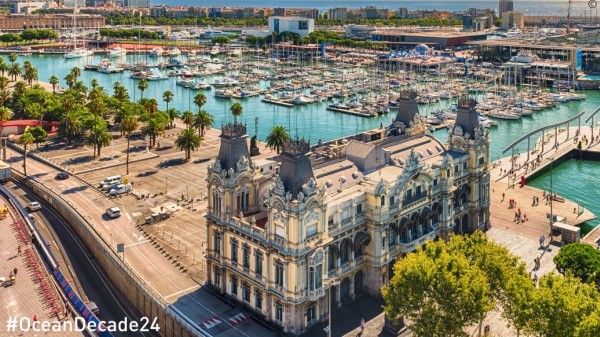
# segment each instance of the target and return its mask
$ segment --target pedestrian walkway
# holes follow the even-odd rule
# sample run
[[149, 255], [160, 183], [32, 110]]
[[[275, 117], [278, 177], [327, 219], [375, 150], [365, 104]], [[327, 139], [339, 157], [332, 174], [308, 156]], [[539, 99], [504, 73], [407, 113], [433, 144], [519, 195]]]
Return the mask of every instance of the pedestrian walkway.
[[[57, 293], [50, 285], [50, 280], [45, 271], [32, 246], [28, 243], [30, 237], [21, 235], [14, 225], [13, 220], [15, 213], [10, 210], [8, 216], [0, 221], [0, 230], [3, 234], [0, 238], [0, 336], [82, 336], [82, 333], [60, 331], [62, 332], [22, 332], [17, 325], [13, 325], [14, 331], [7, 331], [9, 324], [9, 319], [15, 317], [19, 320], [23, 319], [24, 324], [29, 320], [32, 324], [34, 319], [41, 322], [46, 321], [54, 322], [60, 319], [64, 319], [64, 306]], [[5, 280], [10, 280], [10, 275], [16, 269], [16, 281], [13, 285]], [[5, 205], [5, 200], [0, 200]], [[21, 251], [18, 255], [19, 246]]]

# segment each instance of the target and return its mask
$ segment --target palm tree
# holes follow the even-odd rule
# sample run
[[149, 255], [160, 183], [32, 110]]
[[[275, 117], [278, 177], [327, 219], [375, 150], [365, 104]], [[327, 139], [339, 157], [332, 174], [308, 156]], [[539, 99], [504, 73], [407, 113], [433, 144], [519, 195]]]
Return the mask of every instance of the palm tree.
[[34, 80], [38, 81], [38, 71], [36, 67], [30, 66], [24, 70], [23, 76], [26, 81], [28, 82], [29, 86], [32, 86]]
[[268, 147], [272, 149], [275, 148], [278, 154], [280, 153], [280, 149], [283, 147], [286, 142], [290, 140], [290, 136], [288, 130], [283, 126], [276, 125], [272, 127], [270, 132], [266, 138], [266, 142]]
[[52, 75], [49, 80], [49, 82], [52, 86], [52, 90], [53, 94], [55, 93], [57, 85], [59, 84], [59, 80], [57, 76], [53, 75]]
[[180, 134], [176, 140], [175, 143], [180, 150], [185, 151], [186, 155], [184, 160], [189, 161], [191, 157], [191, 151], [194, 151], [198, 149], [201, 143], [202, 139], [200, 136], [196, 135], [194, 129], [184, 129]]
[[141, 104], [149, 115], [152, 115], [158, 112], [158, 102], [156, 99], [152, 98], [148, 99], [149, 98], [142, 98], [139, 100], [139, 104]]
[[8, 88], [9, 83], [9, 79], [3, 76], [1, 77], [0, 78], [0, 90], [4, 90], [4, 89]]
[[238, 102], [235, 102], [230, 108], [230, 110], [234, 118], [234, 123], [237, 123], [237, 117], [241, 115], [243, 111], [243, 109], [242, 105]]
[[71, 70], [70, 74], [72, 74], [75, 78], [76, 81], [81, 75], [81, 69], [78, 67], [73, 67]]
[[194, 102], [198, 107], [200, 111], [202, 107], [205, 103], [206, 103], [207, 99], [205, 95], [201, 93], [198, 94], [194, 96]]
[[79, 111], [75, 110], [67, 110], [59, 123], [58, 132], [59, 136], [63, 137], [68, 145], [72, 144], [72, 140], [79, 139], [83, 136], [83, 123]]
[[93, 78], [91, 82], [91, 84], [92, 90], [93, 90], [100, 86], [99, 85], [97, 78]]
[[204, 110], [200, 110], [196, 116], [194, 121], [194, 125], [193, 126], [198, 129], [198, 134], [199, 132], [200, 137], [204, 137], [205, 130], [209, 130], [213, 127], [214, 123], [214, 116]]
[[13, 63], [9, 69], [8, 74], [12, 77], [13, 81], [16, 81], [18, 76], [20, 76], [22, 72], [22, 70], [21, 66], [17, 63]]
[[0, 109], [0, 137], [3, 137], [3, 131], [4, 123], [12, 118], [13, 114], [12, 111], [7, 108], [8, 107], [1, 106]]
[[93, 145], [94, 149], [94, 158], [101, 155], [101, 148], [110, 145], [113, 138], [109, 131], [107, 129], [106, 123], [97, 123], [90, 129], [88, 137], [88, 144]]
[[72, 74], [70, 73], [66, 75], [64, 79], [66, 83], [70, 90], [71, 89], [72, 89], [76, 81], [76, 77]]
[[138, 84], [138, 89], [140, 90], [141, 94], [141, 99], [143, 99], [143, 95], [144, 91], [148, 88], [148, 80], [144, 78], [142, 78]]
[[11, 53], [9, 56], [9, 60], [11, 63], [11, 64], [15, 62], [17, 58], [17, 55], [15, 53]]
[[132, 133], [139, 127], [139, 122], [137, 116], [129, 115], [122, 119], [121, 124], [121, 129], [125, 134], [127, 138], [127, 146], [126, 169], [126, 174], [129, 174], [129, 167], [130, 145], [130, 138]]
[[23, 146], [24, 152], [24, 158], [23, 156], [24, 164], [23, 162], [24, 175], [27, 175], [26, 168], [27, 148], [28, 146], [33, 144], [34, 140], [34, 136], [28, 131], [25, 131], [18, 140], [17, 143]]
[[190, 111], [185, 111], [182, 115], [182, 120], [186, 125], [188, 129], [192, 127], [194, 123], [194, 114]]
[[145, 137], [149, 137], [150, 141], [150, 148], [154, 147], [156, 142], [156, 137], [160, 135], [164, 132], [166, 124], [164, 117], [159, 114], [158, 115], [150, 117], [146, 124], [142, 128], [142, 133]]
[[[166, 110], [164, 111], [168, 111], [169, 109], [169, 104], [172, 100], [173, 102], [174, 95], [172, 91], [166, 90], [168, 91], [163, 92], [162, 99], [163, 97], [163, 100], [166, 104]], [[172, 128], [172, 124], [171, 122], [171, 126]]]
[[9, 69], [9, 65], [5, 63], [1, 63], [0, 66], [0, 72], [3, 77], [5, 74], [6, 71], [7, 73]]
[[6, 65], [5, 60], [4, 62], [4, 58], [0, 57], [0, 71], [2, 75], [0, 76], [4, 76], [4, 70], [1, 68]]
[[130, 99], [126, 88], [119, 82], [115, 82], [113, 86], [114, 94], [113, 92], [113, 97], [121, 102], [124, 102]]
[[11, 97], [11, 93], [6, 89], [2, 89], [4, 90], [0, 90], [0, 100], [1, 106], [6, 106], [8, 102], [9, 102]]
[[167, 115], [168, 115], [170, 126], [170, 128], [173, 128], [173, 124], [175, 119], [181, 117], [181, 112], [174, 108], [170, 108], [166, 110]]

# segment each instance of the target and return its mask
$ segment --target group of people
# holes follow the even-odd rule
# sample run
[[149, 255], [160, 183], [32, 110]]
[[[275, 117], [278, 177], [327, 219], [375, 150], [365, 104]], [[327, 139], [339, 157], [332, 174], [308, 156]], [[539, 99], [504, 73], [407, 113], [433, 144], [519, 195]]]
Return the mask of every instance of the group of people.
[[535, 196], [533, 196], [532, 201], [532, 206], [538, 206], [539, 204], [539, 197]]
[[516, 221], [517, 223], [524, 222], [528, 220], [526, 214], [522, 214], [520, 208], [516, 211], [515, 212], [515, 217], [513, 221]]

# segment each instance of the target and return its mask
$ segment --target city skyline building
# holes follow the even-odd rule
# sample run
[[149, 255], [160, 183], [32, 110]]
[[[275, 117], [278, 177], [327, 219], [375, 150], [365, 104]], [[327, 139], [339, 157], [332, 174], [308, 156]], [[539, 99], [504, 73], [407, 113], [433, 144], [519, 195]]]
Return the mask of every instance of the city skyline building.
[[501, 18], [502, 18], [503, 13], [511, 11], [514, 11], [514, 5], [513, 0], [499, 0], [499, 4], [498, 17]]

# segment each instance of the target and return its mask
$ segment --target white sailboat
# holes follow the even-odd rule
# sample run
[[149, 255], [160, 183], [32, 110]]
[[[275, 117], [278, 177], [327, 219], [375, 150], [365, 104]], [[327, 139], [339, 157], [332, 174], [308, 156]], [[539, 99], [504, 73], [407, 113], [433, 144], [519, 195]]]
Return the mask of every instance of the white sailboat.
[[[74, 28], [73, 33], [73, 47], [74, 49], [70, 52], [65, 54], [64, 57], [66, 59], [72, 59], [85, 57], [93, 55], [93, 51], [85, 48], [86, 47], [78, 48], [77, 47], [77, 34]], [[78, 27], [76, 25], [76, 18], [74, 14], [73, 17], [73, 27]]]
[[113, 58], [125, 56], [127, 54], [127, 50], [126, 49], [121, 47], [122, 46], [117, 46], [109, 50], [109, 57]]

